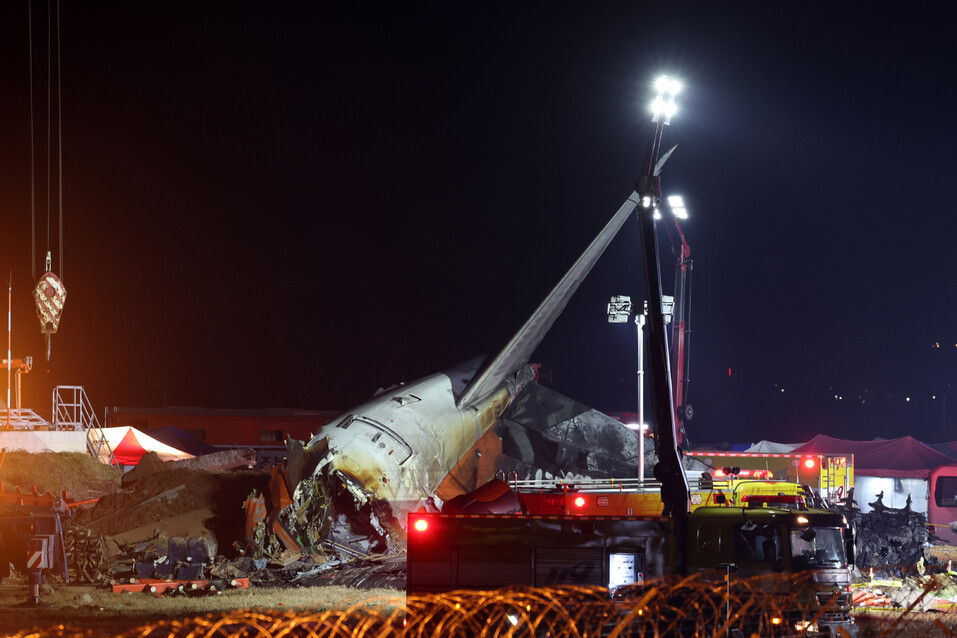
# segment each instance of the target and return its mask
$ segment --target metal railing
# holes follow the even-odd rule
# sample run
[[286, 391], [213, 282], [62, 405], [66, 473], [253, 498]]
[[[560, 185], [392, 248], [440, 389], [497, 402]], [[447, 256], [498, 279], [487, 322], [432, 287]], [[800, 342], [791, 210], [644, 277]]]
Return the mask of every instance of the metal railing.
[[11, 408], [9, 411], [5, 409], [0, 410], [0, 429], [21, 430], [39, 430], [49, 428], [51, 424], [37, 414], [32, 409], [24, 408]]
[[56, 430], [86, 431], [87, 435], [87, 451], [101, 462], [116, 466], [117, 462], [104, 432], [101, 427], [83, 386], [56, 386], [53, 390], [53, 425]]

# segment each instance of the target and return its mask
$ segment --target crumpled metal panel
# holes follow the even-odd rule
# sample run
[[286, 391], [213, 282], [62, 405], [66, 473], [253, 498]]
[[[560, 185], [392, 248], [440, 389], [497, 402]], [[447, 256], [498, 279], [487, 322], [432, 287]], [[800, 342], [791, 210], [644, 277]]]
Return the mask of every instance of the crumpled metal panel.
[[530, 478], [539, 470], [558, 476], [573, 474], [598, 478], [625, 478], [638, 476], [640, 447], [637, 433], [610, 417], [543, 386], [533, 383], [510, 405], [497, 429], [503, 440], [503, 453], [516, 461], [515, 465], [503, 463], [499, 469], [519, 472], [520, 478]]

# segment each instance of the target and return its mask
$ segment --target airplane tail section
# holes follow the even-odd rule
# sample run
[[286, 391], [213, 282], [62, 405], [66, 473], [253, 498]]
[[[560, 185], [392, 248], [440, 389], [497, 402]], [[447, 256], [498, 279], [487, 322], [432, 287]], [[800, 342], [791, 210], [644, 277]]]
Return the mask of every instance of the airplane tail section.
[[456, 402], [459, 408], [464, 408], [489, 395], [501, 386], [503, 382], [527, 362], [581, 283], [638, 204], [638, 194], [633, 192], [616, 213], [540, 305], [533, 314], [506, 346], [490, 363], [465, 389]]

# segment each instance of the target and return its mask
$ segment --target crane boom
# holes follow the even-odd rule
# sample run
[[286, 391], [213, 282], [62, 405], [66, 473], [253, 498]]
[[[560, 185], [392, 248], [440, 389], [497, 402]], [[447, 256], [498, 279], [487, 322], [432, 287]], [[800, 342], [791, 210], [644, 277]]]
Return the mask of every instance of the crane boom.
[[654, 469], [655, 478], [661, 482], [661, 497], [664, 507], [664, 514], [679, 517], [687, 515], [690, 510], [690, 491], [681, 460], [681, 451], [678, 445], [676, 421], [672, 392], [668, 341], [663, 313], [660, 269], [654, 213], [661, 201], [658, 155], [663, 128], [666, 122], [664, 117], [658, 117], [655, 132], [650, 143], [643, 173], [637, 182], [638, 214], [648, 309], [647, 329], [648, 349], [648, 372], [651, 395], [651, 419], [658, 462]]
[[676, 261], [673, 316], [672, 321], [671, 360], [673, 365], [671, 378], [674, 395], [674, 408], [678, 422], [677, 441], [682, 445], [686, 436], [685, 424], [693, 418], [693, 409], [688, 402], [688, 388], [690, 381], [690, 359], [689, 354], [690, 338], [691, 284], [693, 265], [691, 251], [677, 218], [672, 217], [675, 232], [667, 225], [665, 226]]

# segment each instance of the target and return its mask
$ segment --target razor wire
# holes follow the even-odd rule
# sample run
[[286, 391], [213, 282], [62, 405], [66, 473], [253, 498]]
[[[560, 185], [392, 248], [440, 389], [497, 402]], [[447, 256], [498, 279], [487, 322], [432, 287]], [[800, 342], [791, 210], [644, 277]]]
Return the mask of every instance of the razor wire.
[[[847, 608], [847, 590], [827, 593], [825, 598], [803, 600], [788, 593], [799, 590], [793, 577], [781, 574], [714, 580], [700, 575], [610, 590], [603, 588], [570, 586], [482, 591], [458, 591], [429, 595], [411, 595], [360, 603], [346, 609], [315, 611], [242, 610], [181, 619], [146, 622], [131, 617], [129, 629], [115, 634], [124, 638], [244, 638], [256, 635], [271, 638], [434, 638], [456, 636], [471, 638], [656, 638], [660, 636], [800, 636], [823, 628], [828, 619]], [[918, 614], [916, 601], [907, 609], [857, 617], [863, 636], [957, 636], [957, 613]], [[95, 628], [84, 629], [58, 623], [41, 631], [23, 631], [14, 635], [20, 638], [40, 636], [87, 637], [102, 634]], [[845, 635], [846, 629], [838, 627], [833, 635]]]

